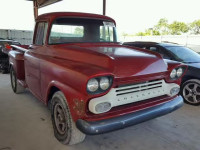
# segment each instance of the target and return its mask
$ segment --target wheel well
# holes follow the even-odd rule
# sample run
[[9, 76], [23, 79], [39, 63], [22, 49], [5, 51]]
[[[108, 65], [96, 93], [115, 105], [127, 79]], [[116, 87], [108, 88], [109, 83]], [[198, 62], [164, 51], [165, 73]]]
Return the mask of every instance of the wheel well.
[[181, 90], [183, 87], [183, 85], [186, 81], [194, 79], [200, 80], [200, 78], [192, 76], [187, 76], [183, 77], [183, 78], [181, 82]]
[[192, 76], [185, 76], [184, 78], [183, 76], [182, 83], [182, 84], [186, 82], [188, 80], [195, 79], [200, 80], [200, 78]]
[[54, 86], [53, 85], [50, 89], [48, 96], [47, 103], [49, 109], [51, 105], [51, 100], [55, 92], [60, 91], [60, 89]]

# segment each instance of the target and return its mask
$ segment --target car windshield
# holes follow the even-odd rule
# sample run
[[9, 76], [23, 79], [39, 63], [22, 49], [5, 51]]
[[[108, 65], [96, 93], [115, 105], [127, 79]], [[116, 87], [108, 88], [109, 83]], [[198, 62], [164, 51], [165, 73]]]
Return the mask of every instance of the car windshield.
[[93, 19], [70, 18], [69, 18], [58, 18], [60, 19], [56, 19], [52, 25], [52, 26], [49, 38], [49, 44], [57, 44], [70, 43], [95, 42], [118, 42], [117, 37], [115, 25], [113, 22], [109, 21]]
[[186, 63], [200, 62], [200, 55], [192, 50], [186, 47], [180, 46], [167, 46], [166, 49], [167, 49], [173, 54], [176, 59], [176, 60]]

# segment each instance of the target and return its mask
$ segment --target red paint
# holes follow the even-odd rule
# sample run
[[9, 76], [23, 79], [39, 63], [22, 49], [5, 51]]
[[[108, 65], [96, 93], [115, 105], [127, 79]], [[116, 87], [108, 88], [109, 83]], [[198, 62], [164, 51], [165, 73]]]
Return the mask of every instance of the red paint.
[[5, 49], [9, 51], [10, 50], [13, 48], [8, 44], [6, 44], [5, 47]]
[[[46, 104], [48, 103], [48, 98], [52, 88], [55, 87], [61, 90], [65, 95], [70, 108], [71, 113], [74, 120], [80, 119], [91, 120], [99, 120], [118, 116], [154, 106], [171, 100], [174, 98], [166, 97], [161, 97], [148, 100], [133, 104], [131, 104], [114, 108], [110, 111], [99, 115], [95, 115], [89, 112], [88, 105], [90, 99], [104, 95], [110, 91], [104, 93], [95, 95], [91, 95], [87, 93], [86, 88], [87, 81], [92, 78], [98, 76], [103, 76], [108, 75], [113, 77], [113, 84], [111, 88], [117, 87], [124, 84], [133, 84], [146, 81], [160, 79], [165, 79], [166, 82], [173, 82], [180, 85], [181, 78], [174, 81], [170, 80], [169, 75], [172, 69], [182, 65], [178, 63], [165, 64], [160, 55], [150, 51], [137, 48], [133, 48], [115, 43], [78, 43], [70, 44], [48, 45], [48, 38], [52, 21], [56, 18], [65, 16], [68, 17], [92, 18], [109, 20], [114, 22], [114, 20], [106, 16], [80, 13], [52, 13], [50, 14], [46, 14], [38, 17], [36, 21], [47, 21], [49, 25], [46, 41], [44, 45], [40, 46], [33, 44], [29, 50], [27, 46], [21, 46], [22, 49], [16, 47], [9, 53], [10, 61], [17, 73], [18, 79], [22, 80], [24, 86], [25, 84], [35, 96]], [[75, 101], [80, 102], [81, 106], [84, 104], [83, 110], [81, 114], [77, 112]], [[33, 37], [36, 38], [36, 32]]]

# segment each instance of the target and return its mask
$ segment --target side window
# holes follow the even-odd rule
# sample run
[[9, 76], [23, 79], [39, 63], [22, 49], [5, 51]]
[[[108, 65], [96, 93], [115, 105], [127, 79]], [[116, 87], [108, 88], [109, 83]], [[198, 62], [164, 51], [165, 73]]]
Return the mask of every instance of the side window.
[[152, 46], [151, 45], [148, 49], [155, 52], [159, 53], [164, 59], [170, 59], [170, 57], [162, 50], [158, 47]]
[[143, 49], [147, 49], [147, 47], [142, 45], [139, 45], [135, 46]]
[[152, 51], [160, 53], [159, 52], [159, 51], [157, 47], [152, 46], [148, 48], [148, 49]]
[[159, 52], [164, 59], [171, 59], [169, 55], [165, 53], [161, 48], [159, 51]]
[[43, 45], [45, 43], [45, 39], [46, 37], [48, 24], [45, 22], [41, 22], [37, 23], [37, 25], [36, 36], [34, 44], [39, 45]]

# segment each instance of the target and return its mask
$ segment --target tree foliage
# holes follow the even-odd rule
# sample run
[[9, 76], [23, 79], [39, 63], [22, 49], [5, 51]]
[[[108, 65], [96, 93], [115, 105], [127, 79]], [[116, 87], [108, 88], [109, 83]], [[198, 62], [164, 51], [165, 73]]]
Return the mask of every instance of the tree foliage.
[[161, 33], [159, 31], [155, 30], [153, 30], [152, 33], [152, 35], [161, 35]]
[[169, 28], [168, 20], [166, 18], [162, 18], [158, 21], [157, 25], [154, 26], [155, 33], [159, 33], [159, 35], [165, 35], [169, 34], [168, 28]]
[[146, 33], [142, 32], [138, 32], [137, 34], [136, 32], [136, 36], [146, 36]]
[[196, 20], [190, 24], [184, 23], [185, 22], [174, 21], [173, 23], [169, 24], [167, 19], [165, 18], [161, 18], [158, 22], [153, 28], [148, 28], [150, 29], [145, 30], [145, 32], [139, 32], [135, 35], [139, 36], [143, 36], [156, 35], [180, 35], [186, 33], [199, 34], [200, 34], [200, 20]]
[[83, 33], [83, 28], [77, 27], [76, 26], [74, 33], [78, 35], [82, 35]]
[[187, 33], [189, 30], [189, 28], [187, 24], [183, 22], [174, 21], [173, 23], [169, 25], [169, 29], [171, 34], [174, 35], [181, 35], [183, 33]]
[[196, 34], [200, 34], [200, 20], [195, 20], [195, 21], [191, 23], [190, 28], [192, 32], [192, 33]]

